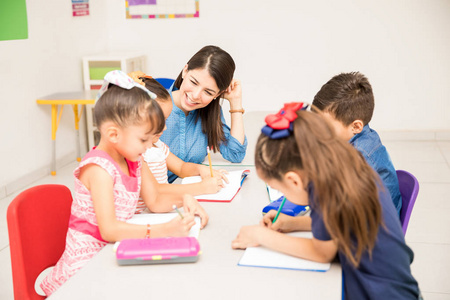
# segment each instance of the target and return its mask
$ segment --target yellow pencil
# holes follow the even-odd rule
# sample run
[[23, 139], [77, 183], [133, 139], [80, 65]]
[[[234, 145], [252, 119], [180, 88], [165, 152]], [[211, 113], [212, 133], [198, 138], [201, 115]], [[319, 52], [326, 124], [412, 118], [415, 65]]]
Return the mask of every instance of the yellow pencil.
[[213, 176], [213, 171], [212, 167], [211, 158], [210, 149], [208, 145], [207, 147], [207, 152], [208, 156], [209, 164], [211, 175], [212, 178]]

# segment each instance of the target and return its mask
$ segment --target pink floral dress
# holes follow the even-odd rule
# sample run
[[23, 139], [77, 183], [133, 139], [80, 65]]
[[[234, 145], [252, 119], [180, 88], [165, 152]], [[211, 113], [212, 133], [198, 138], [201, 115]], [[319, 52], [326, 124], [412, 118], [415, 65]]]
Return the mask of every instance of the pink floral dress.
[[114, 183], [114, 193], [115, 211], [117, 219], [121, 221], [125, 221], [133, 216], [136, 209], [137, 203], [139, 197], [141, 184], [141, 161], [133, 162], [127, 161], [130, 176], [123, 173], [115, 161], [105, 152], [95, 149], [88, 152], [74, 172], [75, 182], [75, 189], [73, 203], [71, 209], [71, 216], [69, 222], [69, 228], [67, 233], [65, 250], [55, 267], [51, 272], [43, 281], [41, 285], [42, 290], [49, 296], [83, 266], [108, 243], [101, 238], [90, 192], [81, 182], [79, 178], [81, 168], [89, 164], [95, 164], [106, 170], [112, 176]]

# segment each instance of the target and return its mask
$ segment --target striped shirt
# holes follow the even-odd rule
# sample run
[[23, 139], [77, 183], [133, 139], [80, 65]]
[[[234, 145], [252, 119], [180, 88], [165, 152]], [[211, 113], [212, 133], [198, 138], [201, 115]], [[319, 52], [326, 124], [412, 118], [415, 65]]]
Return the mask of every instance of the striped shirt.
[[[160, 140], [158, 140], [151, 149], [149, 147], [143, 155], [143, 157], [148, 166], [158, 183], [163, 184], [168, 184], [167, 167], [166, 160], [170, 152], [169, 147], [164, 143]], [[142, 198], [139, 198], [138, 205], [137, 203], [136, 214], [141, 213], [147, 208]]]

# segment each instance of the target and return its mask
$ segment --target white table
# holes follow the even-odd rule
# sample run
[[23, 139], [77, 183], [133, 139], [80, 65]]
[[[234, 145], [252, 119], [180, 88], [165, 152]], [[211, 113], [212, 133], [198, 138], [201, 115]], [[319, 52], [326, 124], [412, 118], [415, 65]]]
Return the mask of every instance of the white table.
[[[251, 173], [245, 181], [241, 190], [231, 203], [201, 203], [211, 218], [208, 224], [201, 232], [199, 238], [202, 254], [196, 263], [161, 265], [118, 266], [110, 243], [84, 267], [49, 298], [51, 300], [62, 299], [66, 300], [75, 299], [295, 299], [341, 299], [341, 266], [334, 262], [328, 272], [316, 272], [246, 267], [236, 265], [243, 254], [243, 250], [233, 250], [230, 243], [237, 235], [241, 226], [246, 225], [257, 224], [261, 218], [261, 210], [269, 202], [264, 182], [257, 177], [254, 167], [250, 167]], [[241, 169], [242, 165], [226, 169]]]

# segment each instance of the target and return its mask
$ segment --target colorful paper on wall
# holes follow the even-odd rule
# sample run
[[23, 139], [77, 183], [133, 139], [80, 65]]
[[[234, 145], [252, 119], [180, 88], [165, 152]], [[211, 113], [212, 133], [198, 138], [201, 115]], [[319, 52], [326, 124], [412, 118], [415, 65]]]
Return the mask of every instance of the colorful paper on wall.
[[28, 26], [27, 17], [26, 0], [6, 0], [4, 1], [0, 1], [0, 40], [7, 40], [28, 39]]
[[89, 16], [89, 0], [72, 0], [72, 8], [73, 14], [72, 12], [73, 17], [88, 16]]
[[156, 5], [156, 0], [128, 0], [128, 2], [129, 6], [144, 5]]
[[199, 18], [199, 0], [125, 0], [126, 14], [126, 19], [147, 19], [170, 18]]

